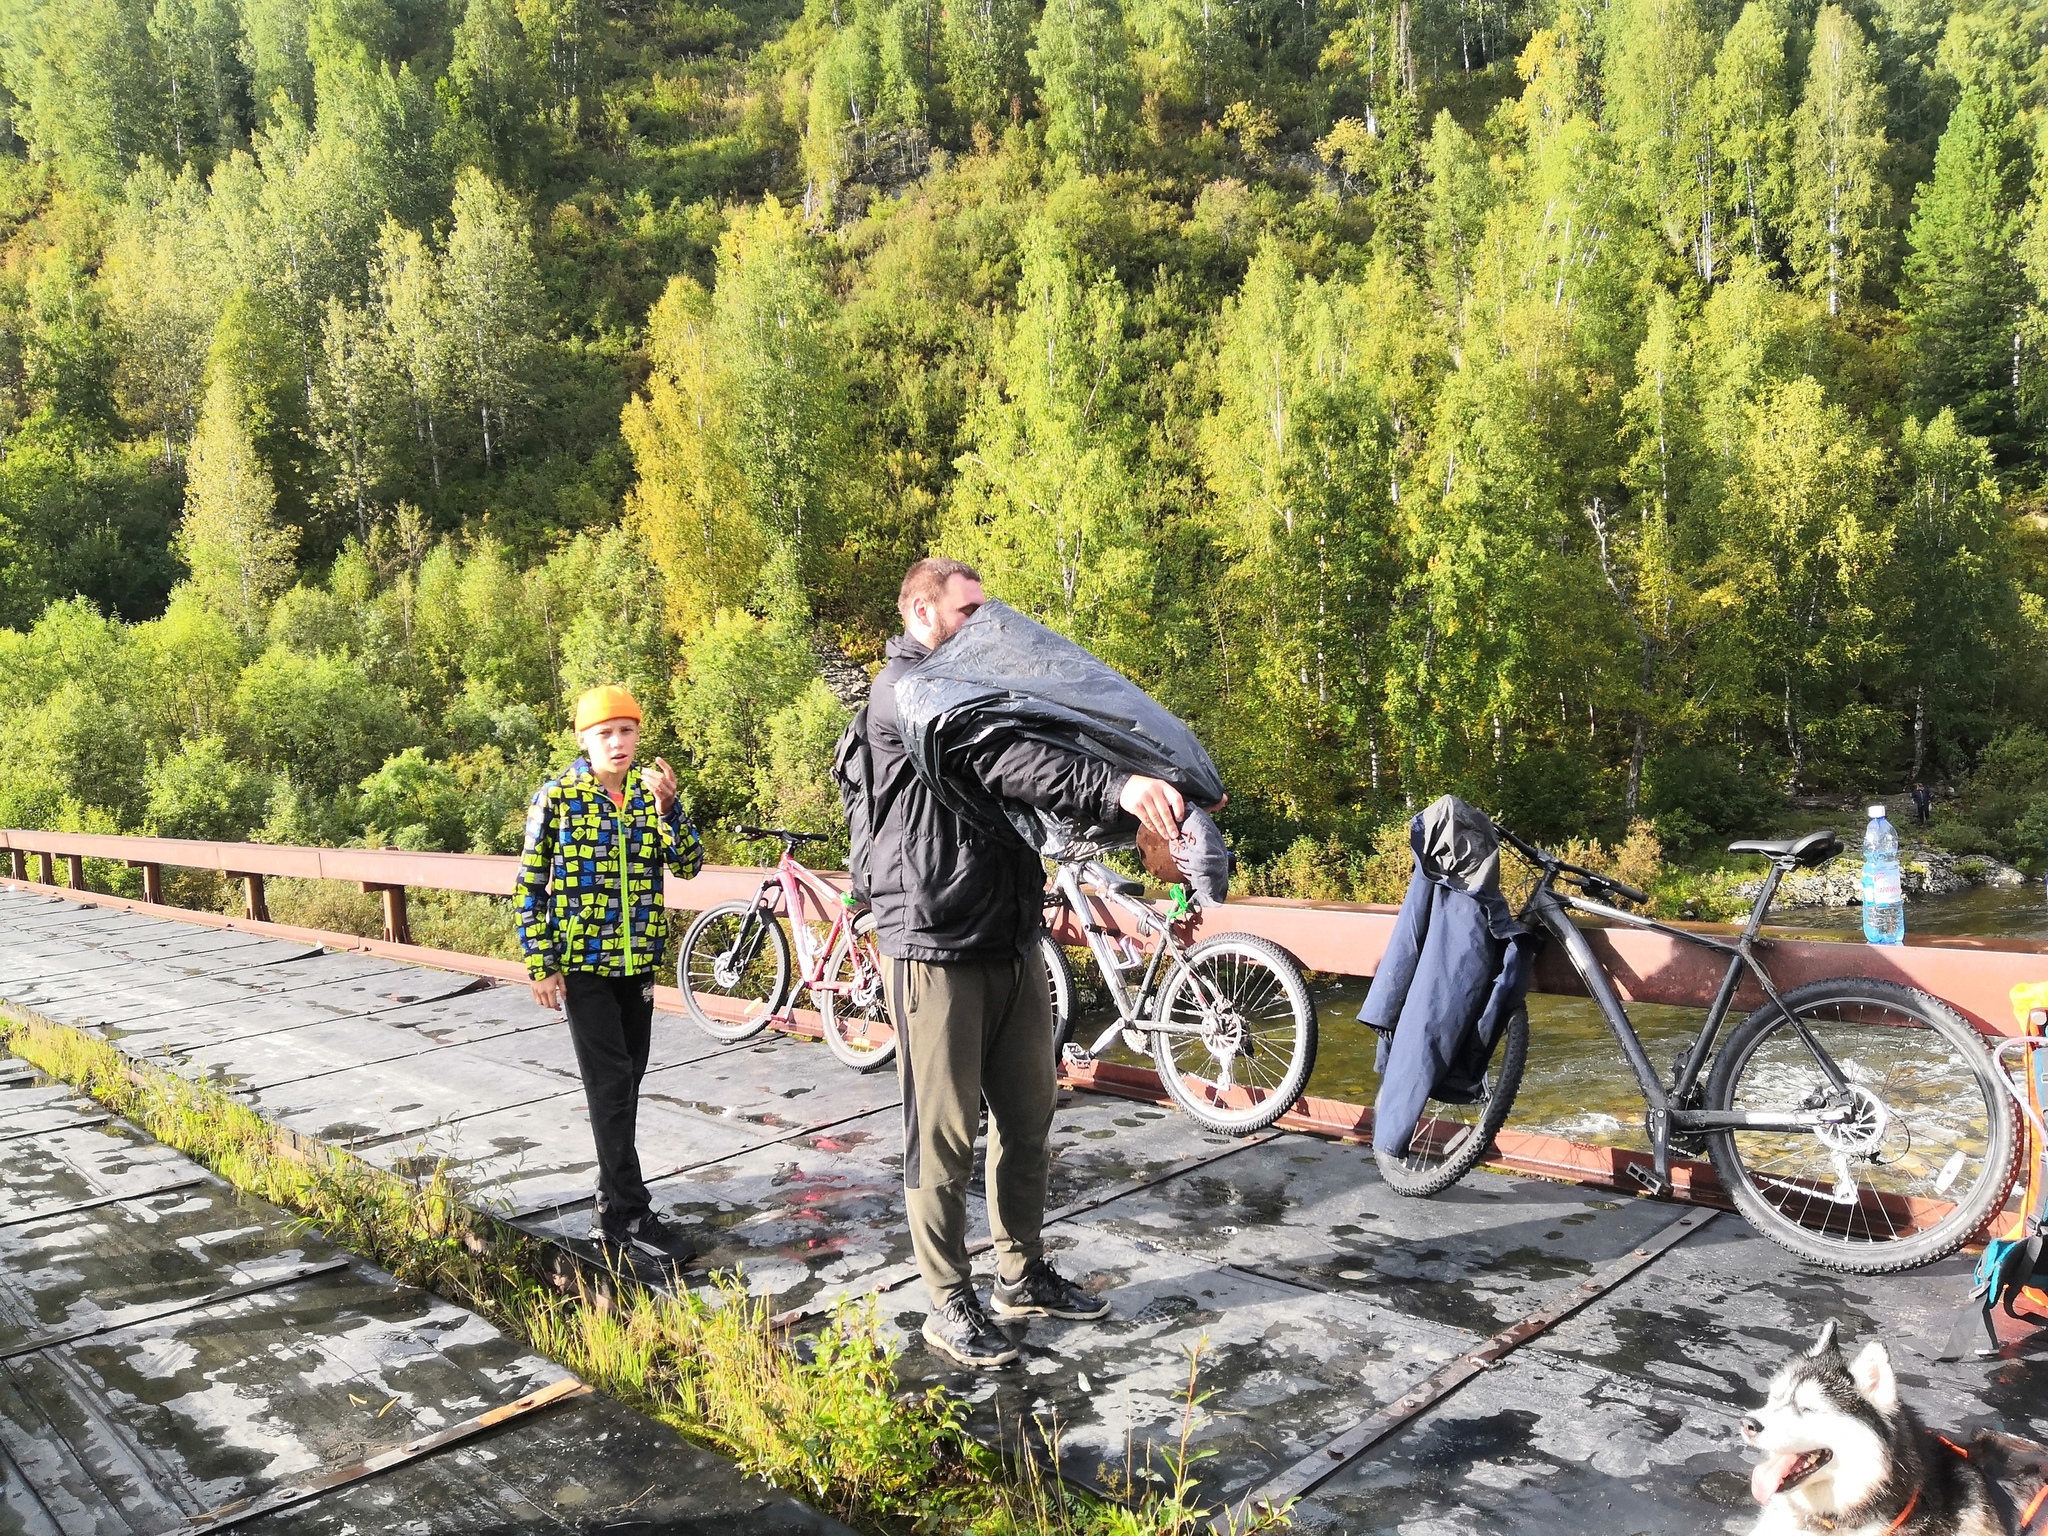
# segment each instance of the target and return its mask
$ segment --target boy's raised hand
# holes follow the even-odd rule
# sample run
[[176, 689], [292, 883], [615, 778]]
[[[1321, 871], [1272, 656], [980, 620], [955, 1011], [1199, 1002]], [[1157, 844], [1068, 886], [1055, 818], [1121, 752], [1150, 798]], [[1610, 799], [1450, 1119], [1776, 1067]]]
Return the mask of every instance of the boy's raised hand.
[[665, 815], [675, 801], [677, 790], [677, 778], [674, 771], [663, 758], [657, 757], [649, 768], [643, 770], [643, 781], [654, 797], [658, 811]]

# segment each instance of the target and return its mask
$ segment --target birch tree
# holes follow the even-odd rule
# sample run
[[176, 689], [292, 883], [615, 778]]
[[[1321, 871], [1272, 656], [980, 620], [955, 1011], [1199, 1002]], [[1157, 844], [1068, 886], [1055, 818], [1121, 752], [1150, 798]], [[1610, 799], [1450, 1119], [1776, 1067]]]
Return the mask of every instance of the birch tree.
[[183, 520], [177, 539], [177, 552], [191, 573], [191, 582], [200, 599], [252, 637], [259, 633], [274, 599], [292, 583], [297, 530], [278, 525], [274, 485], [256, 450], [243, 389], [228, 367], [214, 368], [191, 456]]
[[1792, 264], [1808, 291], [1824, 296], [1830, 316], [1840, 314], [1843, 302], [1859, 299], [1871, 274], [1881, 268], [1886, 254], [1888, 191], [1883, 178], [1885, 100], [1874, 54], [1856, 20], [1838, 5], [1827, 4], [1816, 19], [1804, 94], [1793, 119], [1795, 188], [1791, 221]]
[[511, 417], [531, 399], [531, 370], [537, 352], [542, 306], [541, 284], [525, 218], [511, 194], [478, 171], [469, 170], [458, 180], [453, 207], [453, 224], [441, 272], [448, 323], [462, 366], [462, 384], [479, 426], [484, 467], [488, 470], [503, 453]]
[[1728, 238], [1760, 261], [1781, 240], [1789, 189], [1789, 162], [1792, 134], [1787, 86], [1786, 33], [1766, 0], [1749, 0], [1716, 55], [1711, 95], [1712, 120], [1717, 149], [1728, 168], [1724, 201], [1730, 215]]

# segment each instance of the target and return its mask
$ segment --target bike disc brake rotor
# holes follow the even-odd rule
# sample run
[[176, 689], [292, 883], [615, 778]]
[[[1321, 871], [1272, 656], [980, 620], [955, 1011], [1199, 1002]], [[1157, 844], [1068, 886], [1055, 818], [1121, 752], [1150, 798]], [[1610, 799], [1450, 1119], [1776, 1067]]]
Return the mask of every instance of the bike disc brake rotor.
[[885, 991], [880, 973], [863, 970], [857, 977], [849, 995], [850, 1004], [853, 1008], [866, 1012], [876, 1010]]
[[1235, 1009], [1226, 1003], [1219, 1007], [1203, 1009], [1200, 1039], [1219, 1067], [1215, 1086], [1226, 1091], [1233, 1085], [1234, 1066], [1247, 1041], [1243, 1021]]
[[1830, 1152], [1875, 1161], [1891, 1127], [1893, 1116], [1882, 1100], [1862, 1085], [1851, 1083], [1848, 1088], [1850, 1103], [1846, 1114], [1841, 1120], [1814, 1126], [1813, 1134]]

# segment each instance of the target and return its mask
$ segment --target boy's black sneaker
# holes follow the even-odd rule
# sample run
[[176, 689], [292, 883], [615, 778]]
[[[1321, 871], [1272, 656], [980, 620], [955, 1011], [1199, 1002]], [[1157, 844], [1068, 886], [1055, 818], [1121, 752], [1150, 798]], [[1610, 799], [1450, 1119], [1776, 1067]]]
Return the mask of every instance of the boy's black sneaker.
[[921, 1334], [930, 1348], [961, 1365], [977, 1369], [995, 1367], [1017, 1359], [1019, 1349], [994, 1325], [981, 1307], [971, 1287], [962, 1287], [939, 1309], [927, 1315]]
[[1059, 1273], [1043, 1258], [1032, 1261], [1017, 1282], [1006, 1282], [998, 1278], [992, 1290], [993, 1311], [1000, 1316], [1042, 1316], [1079, 1321], [1096, 1320], [1107, 1316], [1111, 1310], [1107, 1299], [1092, 1295]]
[[616, 1253], [627, 1261], [646, 1260], [681, 1268], [694, 1257], [694, 1249], [680, 1230], [650, 1211], [621, 1225], [601, 1221], [593, 1227], [592, 1237], [600, 1249], [608, 1254]]

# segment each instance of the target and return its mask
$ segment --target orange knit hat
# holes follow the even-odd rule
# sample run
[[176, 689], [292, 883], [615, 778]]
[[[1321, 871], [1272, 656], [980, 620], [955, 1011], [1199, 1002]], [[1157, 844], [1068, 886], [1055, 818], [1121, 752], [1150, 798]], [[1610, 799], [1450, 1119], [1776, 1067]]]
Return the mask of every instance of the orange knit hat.
[[641, 708], [630, 692], [621, 685], [604, 685], [586, 690], [577, 699], [574, 711], [574, 731], [579, 733], [595, 725], [614, 719], [629, 718], [637, 722], [643, 718]]

